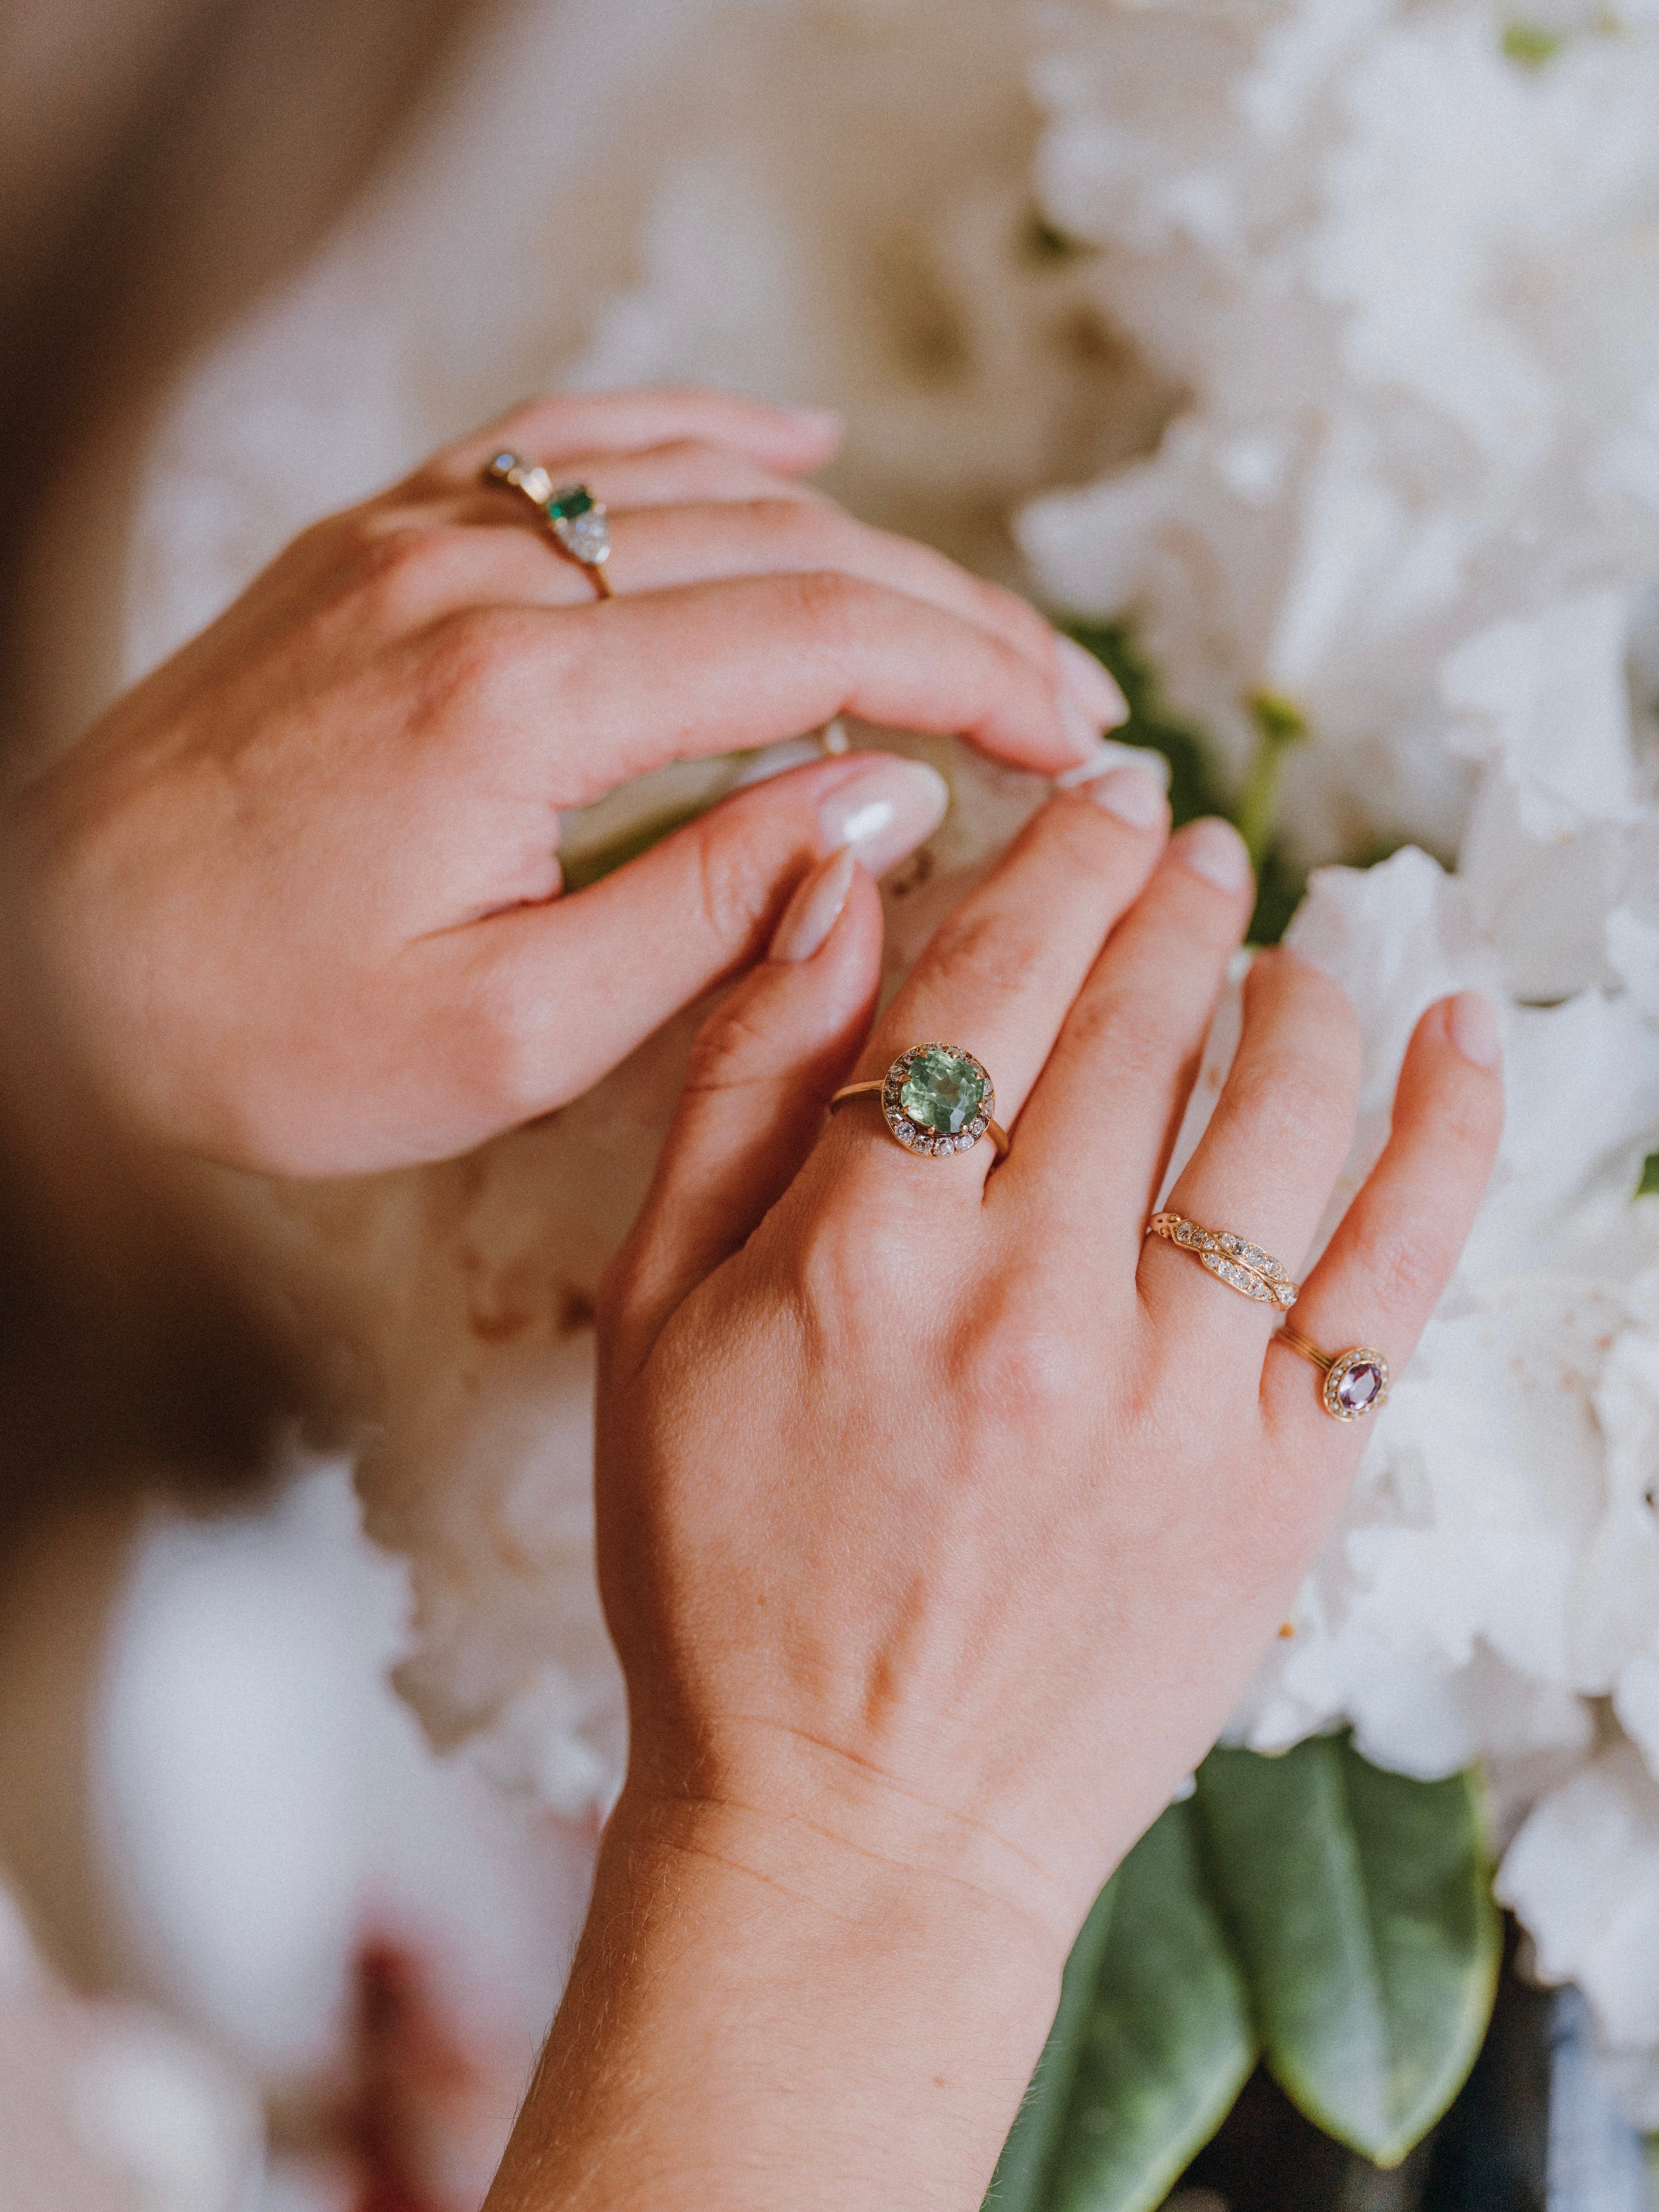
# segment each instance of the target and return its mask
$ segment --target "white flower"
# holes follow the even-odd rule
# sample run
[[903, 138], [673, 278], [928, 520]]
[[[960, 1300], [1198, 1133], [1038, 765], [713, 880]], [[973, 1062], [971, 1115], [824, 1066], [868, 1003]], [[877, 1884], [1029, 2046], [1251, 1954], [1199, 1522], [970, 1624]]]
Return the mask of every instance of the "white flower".
[[1152, 459], [1039, 502], [1024, 517], [1023, 539], [1049, 593], [1085, 612], [1133, 612], [1170, 696], [1243, 760], [1254, 739], [1247, 702], [1263, 690], [1292, 701], [1317, 736], [1288, 793], [1288, 821], [1309, 860], [1407, 835], [1446, 848], [1456, 836], [1465, 785], [1446, 749], [1437, 673], [1446, 655], [1477, 632], [1588, 592], [1641, 582], [1659, 568], [1659, 142], [1649, 123], [1659, 83], [1659, 33], [1645, 20], [1616, 36], [1577, 30], [1545, 68], [1527, 68], [1504, 53], [1501, 17], [1471, 0], [1294, 0], [1221, 9], [1174, 4], [1070, 13], [1036, 82], [1051, 118], [1038, 176], [1055, 223], [1099, 248], [1092, 283], [1103, 313], [1192, 395]]
[[1510, 1845], [1500, 1870], [1497, 1891], [1533, 1935], [1540, 1973], [1547, 1982], [1575, 1982], [1589, 1999], [1599, 2039], [1637, 2123], [1650, 2130], [1659, 2127], [1659, 1786], [1631, 1746], [1608, 1749], [1536, 1807]]

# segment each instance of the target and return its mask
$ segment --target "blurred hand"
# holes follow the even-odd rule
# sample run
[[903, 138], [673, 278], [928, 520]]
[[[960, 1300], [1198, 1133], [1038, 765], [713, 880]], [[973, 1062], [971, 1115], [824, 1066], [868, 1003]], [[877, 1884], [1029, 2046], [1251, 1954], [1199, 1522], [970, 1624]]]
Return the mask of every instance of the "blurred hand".
[[[455, 1152], [585, 1091], [675, 1010], [755, 957], [802, 870], [847, 843], [880, 872], [937, 826], [945, 787], [927, 767], [870, 753], [823, 762], [747, 790], [598, 885], [561, 898], [557, 815], [672, 759], [766, 744], [848, 712], [919, 730], [957, 731], [1006, 761], [1054, 774], [1087, 760], [1117, 709], [1111, 680], [1023, 603], [918, 545], [860, 526], [792, 478], [828, 459], [836, 438], [830, 418], [690, 390], [540, 400], [453, 447], [388, 493], [307, 531], [210, 629], [125, 697], [22, 798], [14, 865], [44, 987], [87, 1069], [127, 1118], [167, 1142], [265, 1170], [318, 1175], [371, 1170]], [[481, 465], [505, 444], [592, 488], [610, 507], [617, 599], [603, 605], [515, 494], [479, 482]]]
[[[873, 887], [849, 860], [826, 863], [786, 915], [772, 959], [738, 985], [704, 1030], [653, 1193], [602, 1299], [599, 1480], [601, 1581], [630, 1692], [631, 1765], [605, 1847], [588, 1948], [525, 2140], [591, 2187], [541, 2196], [510, 2159], [496, 2203], [976, 2206], [1052, 2014], [1060, 1964], [1103, 1881], [1209, 1747], [1275, 1631], [1346, 1491], [1366, 1434], [1324, 1414], [1315, 1370], [1268, 1339], [1279, 1315], [1222, 1285], [1188, 1254], [1144, 1235], [1252, 886], [1242, 842], [1217, 821], [1167, 837], [1162, 800], [1139, 770], [1125, 769], [1050, 804], [936, 938], [867, 1043], [881, 923]], [[1374, 1343], [1403, 1365], [1456, 1260], [1495, 1153], [1503, 1109], [1492, 1010], [1469, 997], [1425, 1013], [1404, 1063], [1389, 1146], [1305, 1284], [1294, 1325], [1325, 1347]], [[1291, 955], [1266, 954], [1250, 969], [1238, 1055], [1171, 1208], [1254, 1239], [1298, 1272], [1352, 1141], [1360, 1061], [1357, 1022], [1336, 985]], [[872, 1099], [821, 1119], [830, 1091], [929, 1038], [962, 1043], [989, 1068], [1012, 1150], [917, 1160], [891, 1139]], [[653, 2190], [633, 2186], [672, 2136]]]

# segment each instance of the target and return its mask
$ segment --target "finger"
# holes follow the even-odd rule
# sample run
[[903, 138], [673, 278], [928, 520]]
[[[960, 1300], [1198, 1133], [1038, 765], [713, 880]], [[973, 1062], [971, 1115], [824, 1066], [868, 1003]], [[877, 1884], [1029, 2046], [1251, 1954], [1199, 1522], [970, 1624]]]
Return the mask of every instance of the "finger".
[[[632, 509], [688, 501], [709, 502], [766, 498], [786, 499], [811, 506], [831, 504], [825, 495], [767, 467], [740, 453], [699, 441], [682, 441], [630, 453], [577, 454], [560, 462], [561, 478], [584, 483], [615, 519]], [[508, 512], [532, 532], [539, 527], [528, 499], [510, 487], [485, 483], [479, 473], [458, 484], [444, 481], [424, 493], [427, 502], [439, 504], [445, 519], [489, 522]]]
[[927, 764], [864, 752], [801, 768], [739, 793], [599, 883], [553, 902], [515, 908], [427, 941], [428, 988], [471, 1015], [462, 1029], [471, 1087], [470, 1109], [482, 1127], [501, 1128], [530, 1118], [588, 1089], [672, 1014], [760, 957], [793, 884], [816, 863], [846, 845], [873, 875], [890, 868], [936, 829], [949, 799], [944, 780]]
[[[977, 625], [893, 590], [831, 570], [720, 580], [569, 610], [492, 608], [453, 617], [468, 629], [447, 640], [430, 633], [431, 649], [452, 653], [461, 672], [449, 684], [456, 738], [466, 744], [519, 750], [526, 763], [557, 763], [559, 805], [578, 805], [672, 757], [696, 757], [763, 744], [848, 714], [888, 726], [961, 734], [983, 751], [1018, 766], [1054, 775], [1102, 753], [1100, 732], [1059, 678]], [[568, 705], [580, 705], [580, 750], [571, 744]], [[550, 716], [550, 700], [568, 712]]]
[[883, 916], [872, 878], [845, 848], [812, 868], [792, 896], [763, 963], [739, 982], [701, 1030], [691, 1055], [685, 1085], [644, 1208], [616, 1272], [630, 1340], [641, 1358], [667, 1316], [690, 1291], [744, 1243], [793, 1179], [818, 1134], [824, 1100], [842, 1079], [867, 1032], [879, 977]]
[[[1213, 819], [1190, 823], [1174, 836], [1142, 893], [1119, 923], [1066, 1017], [1060, 1034], [1021, 1117], [1020, 1142], [996, 1182], [994, 1202], [1046, 1212], [1069, 1235], [1085, 1220], [1094, 1237], [1118, 1241], [1132, 1270], [1194, 1080], [1227, 966], [1249, 920], [1255, 884], [1244, 842], [1229, 823]], [[1087, 1163], [1084, 1172], [1056, 1178], [1054, 1163], [1060, 1157]]]
[[828, 410], [770, 404], [702, 386], [645, 388], [605, 394], [553, 394], [532, 398], [443, 450], [428, 466], [436, 477], [458, 484], [476, 477], [497, 447], [510, 447], [551, 466], [566, 456], [580, 453], [613, 453], [690, 439], [727, 447], [770, 469], [793, 475], [808, 473], [826, 465], [841, 441], [840, 419]]
[[[1358, 1091], [1360, 1050], [1358, 1021], [1342, 991], [1328, 975], [1285, 950], [1261, 954], [1246, 978], [1241, 1041], [1207, 1129], [1168, 1200], [1168, 1208], [1210, 1229], [1232, 1231], [1280, 1260], [1293, 1276], [1308, 1249], [1352, 1138]], [[1146, 1238], [1139, 1270], [1144, 1296], [1176, 1333], [1196, 1328], [1262, 1339], [1279, 1316], [1273, 1304], [1255, 1303], [1215, 1279], [1192, 1255], [1155, 1237]]]
[[[1401, 1066], [1389, 1141], [1305, 1284], [1288, 1322], [1298, 1334], [1333, 1353], [1358, 1345], [1381, 1349], [1396, 1376], [1403, 1368], [1455, 1267], [1475, 1216], [1501, 1137], [1504, 1106], [1497, 1025], [1490, 1003], [1474, 993], [1431, 1006], [1418, 1024]], [[1318, 1372], [1290, 1352], [1274, 1348], [1265, 1364], [1262, 1399], [1271, 1420], [1311, 1440], [1329, 1436]]]
[[[1113, 693], [1098, 688], [1079, 697], [1078, 665], [1060, 651], [1065, 641], [1031, 605], [923, 545], [862, 525], [825, 501], [767, 497], [717, 503], [700, 501], [623, 511], [610, 517], [611, 550], [607, 573], [615, 592], [638, 596], [707, 581], [750, 576], [832, 571], [864, 579], [940, 608], [1000, 637], [1069, 692], [1091, 717], [1113, 706]], [[483, 493], [474, 520], [498, 526], [463, 531], [456, 511], [447, 542], [430, 544], [428, 599], [424, 611], [414, 599], [401, 612], [409, 627], [459, 605], [588, 605], [594, 590], [587, 576], [554, 546], [524, 504], [523, 526], [505, 527], [498, 495]], [[1091, 661], [1103, 686], [1111, 681]]]
[[[981, 1061], [994, 1085], [996, 1119], [1011, 1128], [1076, 994], [1112, 927], [1137, 896], [1156, 862], [1167, 833], [1167, 805], [1160, 781], [1146, 766], [1123, 767], [1077, 793], [1058, 797], [1032, 818], [997, 867], [972, 891], [931, 940], [860, 1060], [860, 1076], [874, 1080], [909, 1046], [937, 1041], [963, 1048]], [[874, 1152], [883, 1168], [911, 1174], [897, 1147], [883, 1141]], [[981, 1145], [952, 1164], [973, 1163], [980, 1182], [989, 1170], [991, 1146]], [[880, 1122], [849, 1109], [841, 1116], [846, 1127], [879, 1134]]]

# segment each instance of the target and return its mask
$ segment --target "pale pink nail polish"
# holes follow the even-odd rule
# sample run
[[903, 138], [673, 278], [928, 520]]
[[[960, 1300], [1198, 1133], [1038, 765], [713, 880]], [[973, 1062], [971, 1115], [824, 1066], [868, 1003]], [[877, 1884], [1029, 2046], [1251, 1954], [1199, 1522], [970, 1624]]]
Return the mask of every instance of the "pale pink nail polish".
[[826, 848], [849, 847], [871, 873], [879, 876], [908, 855], [929, 836], [943, 819], [949, 803], [949, 787], [942, 776], [928, 764], [890, 755], [873, 754], [862, 757], [870, 763], [827, 796], [819, 806], [820, 835]]
[[1168, 811], [1164, 777], [1151, 767], [1134, 763], [1116, 766], [1074, 788], [1097, 806], [1136, 830], [1147, 830], [1166, 820]]
[[799, 404], [787, 404], [781, 406], [780, 411], [793, 416], [805, 428], [825, 438], [839, 438], [845, 431], [845, 418], [836, 410]]
[[1063, 683], [1095, 730], [1116, 727], [1129, 718], [1128, 704], [1115, 680], [1093, 653], [1064, 634], [1056, 632], [1054, 641]]
[[1074, 758], [1080, 766], [1101, 759], [1107, 743], [1095, 718], [1082, 708], [1068, 688], [1060, 688], [1056, 702], [1060, 719], [1073, 749]]
[[769, 947], [768, 959], [780, 963], [801, 963], [812, 957], [826, 941], [844, 908], [858, 860], [853, 848], [846, 846], [821, 862], [803, 879], [789, 902]]
[[1172, 848], [1184, 866], [1219, 890], [1234, 894], [1243, 893], [1251, 884], [1253, 872], [1245, 842], [1234, 826], [1218, 817], [1206, 817], [1186, 827], [1178, 836]]
[[1467, 991], [1458, 994], [1450, 1001], [1446, 1023], [1452, 1042], [1465, 1058], [1480, 1068], [1490, 1070], [1497, 1065], [1501, 1049], [1496, 1012], [1489, 1000], [1479, 992]]

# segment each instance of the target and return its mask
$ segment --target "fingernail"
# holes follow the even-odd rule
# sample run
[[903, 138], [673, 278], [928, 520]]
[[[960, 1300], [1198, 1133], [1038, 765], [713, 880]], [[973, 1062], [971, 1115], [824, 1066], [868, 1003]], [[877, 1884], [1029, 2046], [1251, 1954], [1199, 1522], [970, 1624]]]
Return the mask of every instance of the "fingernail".
[[1069, 688], [1061, 687], [1056, 696], [1060, 717], [1073, 745], [1075, 759], [1080, 766], [1101, 765], [1108, 757], [1103, 752], [1109, 741], [1103, 738], [1096, 719], [1079, 706]]
[[843, 910], [859, 860], [851, 847], [843, 847], [815, 866], [797, 887], [770, 942], [768, 958], [777, 963], [800, 963], [811, 958], [825, 942]]
[[1180, 833], [1174, 847], [1184, 866], [1223, 891], [1237, 894], [1245, 890], [1252, 882], [1253, 872], [1245, 842], [1233, 826], [1219, 817], [1207, 817], [1190, 824]]
[[1090, 758], [1052, 779], [1057, 788], [1069, 790], [1079, 787], [1118, 767], [1134, 766], [1158, 778], [1161, 790], [1169, 791], [1171, 766], [1166, 756], [1152, 748], [1129, 744], [1115, 739], [1101, 738]]
[[1081, 794], [1108, 812], [1136, 830], [1150, 829], [1167, 818], [1168, 805], [1165, 794], [1165, 780], [1151, 767], [1137, 762], [1115, 766], [1080, 786]]
[[840, 437], [845, 430], [845, 419], [838, 410], [800, 404], [788, 404], [781, 408], [781, 411], [793, 417], [805, 428], [823, 438]]
[[1498, 1061], [1500, 1048], [1497, 1014], [1490, 1000], [1482, 994], [1470, 991], [1459, 994], [1450, 1002], [1447, 1020], [1451, 1041], [1466, 1059], [1482, 1069], [1492, 1069]]
[[872, 764], [830, 794], [820, 805], [818, 823], [824, 844], [833, 849], [848, 846], [872, 873], [879, 876], [915, 850], [940, 824], [949, 805], [949, 788], [944, 778], [928, 764], [888, 755], [870, 756]]
[[1097, 735], [1102, 728], [1116, 727], [1129, 718], [1129, 706], [1115, 678], [1094, 654], [1063, 633], [1055, 632], [1055, 643], [1062, 681], [1073, 699], [1080, 707]]

